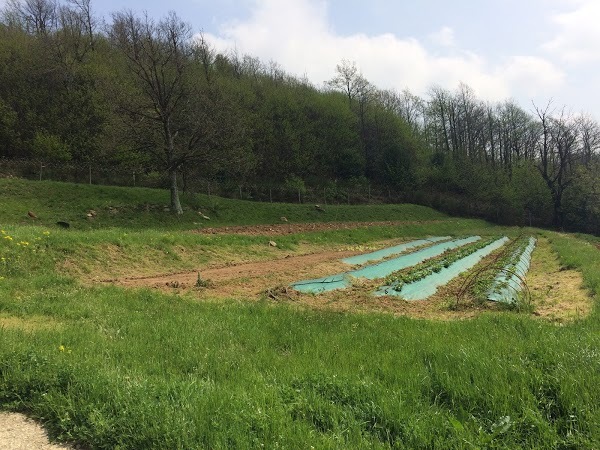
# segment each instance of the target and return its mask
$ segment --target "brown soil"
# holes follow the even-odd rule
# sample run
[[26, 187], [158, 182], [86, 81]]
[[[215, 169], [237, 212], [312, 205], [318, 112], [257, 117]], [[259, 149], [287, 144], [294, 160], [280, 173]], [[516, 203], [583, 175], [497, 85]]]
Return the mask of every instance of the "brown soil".
[[12, 413], [0, 413], [0, 450], [69, 450], [71, 447], [61, 445], [51, 444], [46, 433], [42, 427], [37, 423], [23, 415]]
[[[347, 248], [300, 255], [289, 253], [286, 257], [267, 261], [232, 264], [221, 267], [200, 267], [195, 271], [146, 277], [130, 277], [106, 281], [133, 288], [146, 287], [154, 288], [167, 292], [190, 295], [201, 301], [211, 301], [229, 299], [242, 299], [252, 301], [266, 298], [276, 302], [283, 302], [303, 307], [358, 312], [377, 311], [420, 318], [447, 320], [470, 318], [483, 312], [501, 309], [501, 305], [490, 302], [476, 302], [467, 295], [456, 301], [466, 276], [461, 276], [442, 288], [426, 301], [407, 301], [394, 297], [375, 297], [370, 294], [379, 286], [377, 281], [358, 280], [348, 289], [315, 295], [300, 293], [288, 287], [294, 282], [343, 272], [351, 268], [340, 259], [365, 251]], [[586, 315], [591, 309], [592, 301], [588, 294], [581, 288], [582, 280], [579, 272], [560, 269], [556, 256], [545, 239], [540, 239], [537, 250], [533, 253], [532, 268], [526, 282], [532, 295], [535, 315], [553, 321], [562, 322]], [[496, 253], [483, 260], [482, 264], [491, 263]], [[204, 287], [197, 286], [199, 276]]]
[[255, 297], [259, 295], [269, 287], [280, 284], [286, 285], [302, 279], [319, 277], [323, 274], [343, 272], [351, 267], [339, 260], [356, 254], [354, 250], [334, 250], [304, 255], [293, 255], [289, 254], [284, 258], [261, 262], [254, 262], [229, 265], [222, 267], [200, 269], [196, 271], [173, 274], [139, 278], [128, 278], [116, 280], [117, 284], [130, 287], [152, 287], [170, 291], [174, 289], [180, 292], [196, 288], [199, 273], [201, 280], [208, 282], [208, 287], [195, 291], [200, 297], [227, 298], [243, 296]]
[[223, 234], [260, 235], [267, 235], [272, 236], [293, 234], [297, 233], [347, 229], [353, 229], [366, 227], [385, 226], [399, 226], [406, 225], [425, 224], [441, 222], [443, 220], [431, 220], [429, 221], [391, 221], [369, 222], [334, 222], [312, 223], [290, 223], [259, 225], [241, 226], [210, 227], [194, 230], [195, 233], [208, 234]]

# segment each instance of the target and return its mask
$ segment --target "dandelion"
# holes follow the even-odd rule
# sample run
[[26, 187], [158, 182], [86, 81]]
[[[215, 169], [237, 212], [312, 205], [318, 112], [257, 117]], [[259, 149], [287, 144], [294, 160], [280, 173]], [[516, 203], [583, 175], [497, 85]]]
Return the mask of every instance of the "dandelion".
[[19, 244], [24, 246], [28, 246], [29, 244], [30, 243], [26, 241], [21, 241]]
[[51, 233], [49, 231], [45, 231], [42, 233], [46, 236], [47, 236]]
[[5, 235], [4, 238], [5, 239], [11, 241], [14, 239], [9, 235]]
[[0, 230], [1, 234], [4, 235], [6, 234], [6, 231], [4, 230]]
[[64, 345], [60, 345], [58, 348], [58, 349], [60, 352], [64, 352], [65, 350], [65, 349]]

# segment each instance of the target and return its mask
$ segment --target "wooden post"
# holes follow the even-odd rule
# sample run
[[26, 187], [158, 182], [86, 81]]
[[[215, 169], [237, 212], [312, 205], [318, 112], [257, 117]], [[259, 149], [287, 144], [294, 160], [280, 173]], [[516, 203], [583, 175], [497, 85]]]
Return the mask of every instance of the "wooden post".
[[40, 170], [39, 179], [41, 182], [42, 178], [42, 174], [43, 168], [44, 167], [42, 162], [40, 162]]
[[89, 183], [91, 186], [92, 182], [92, 168], [90, 163], [89, 168]]

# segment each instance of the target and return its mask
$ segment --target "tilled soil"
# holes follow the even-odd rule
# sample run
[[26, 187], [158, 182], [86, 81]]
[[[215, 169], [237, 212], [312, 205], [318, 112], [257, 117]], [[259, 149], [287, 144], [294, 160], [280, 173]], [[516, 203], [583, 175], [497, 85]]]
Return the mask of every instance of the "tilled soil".
[[203, 234], [235, 234], [255, 236], [260, 235], [267, 235], [272, 236], [293, 234], [305, 232], [352, 229], [369, 227], [426, 224], [441, 222], [443, 220], [432, 220], [428, 221], [391, 221], [369, 222], [333, 222], [311, 223], [290, 223], [259, 225], [241, 226], [208, 227], [195, 230], [192, 232]]

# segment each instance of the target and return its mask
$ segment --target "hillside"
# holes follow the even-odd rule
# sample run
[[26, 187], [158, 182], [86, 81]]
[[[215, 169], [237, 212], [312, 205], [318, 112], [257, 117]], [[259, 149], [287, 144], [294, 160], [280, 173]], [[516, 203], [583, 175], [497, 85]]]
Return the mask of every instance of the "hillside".
[[[179, 219], [164, 210], [166, 191], [0, 179], [2, 203], [0, 250], [0, 410], [22, 412], [44, 424], [52, 439], [92, 448], [229, 448], [233, 447], [396, 448], [464, 448], [466, 442], [478, 448], [594, 448], [600, 446], [599, 335], [600, 254], [597, 237], [497, 226], [478, 220], [449, 217], [427, 208], [408, 205], [323, 206], [255, 203], [200, 196], [184, 197], [185, 213]], [[416, 251], [399, 250], [399, 258], [428, 251], [431, 258], [391, 275], [407, 283], [433, 275], [489, 247], [488, 243], [508, 243], [488, 254], [425, 301], [409, 301], [399, 297], [370, 295], [383, 280], [356, 279], [347, 289], [316, 294], [298, 292], [292, 283], [349, 270], [345, 258], [419, 243]], [[477, 286], [458, 297], [460, 288], [483, 264], [491, 270], [510, 257], [529, 236], [537, 241], [526, 280], [528, 292], [511, 305], [481, 300]], [[54, 224], [58, 220], [72, 224], [68, 230]], [[199, 208], [210, 220], [197, 220]], [[480, 271], [481, 282], [492, 279]]]

